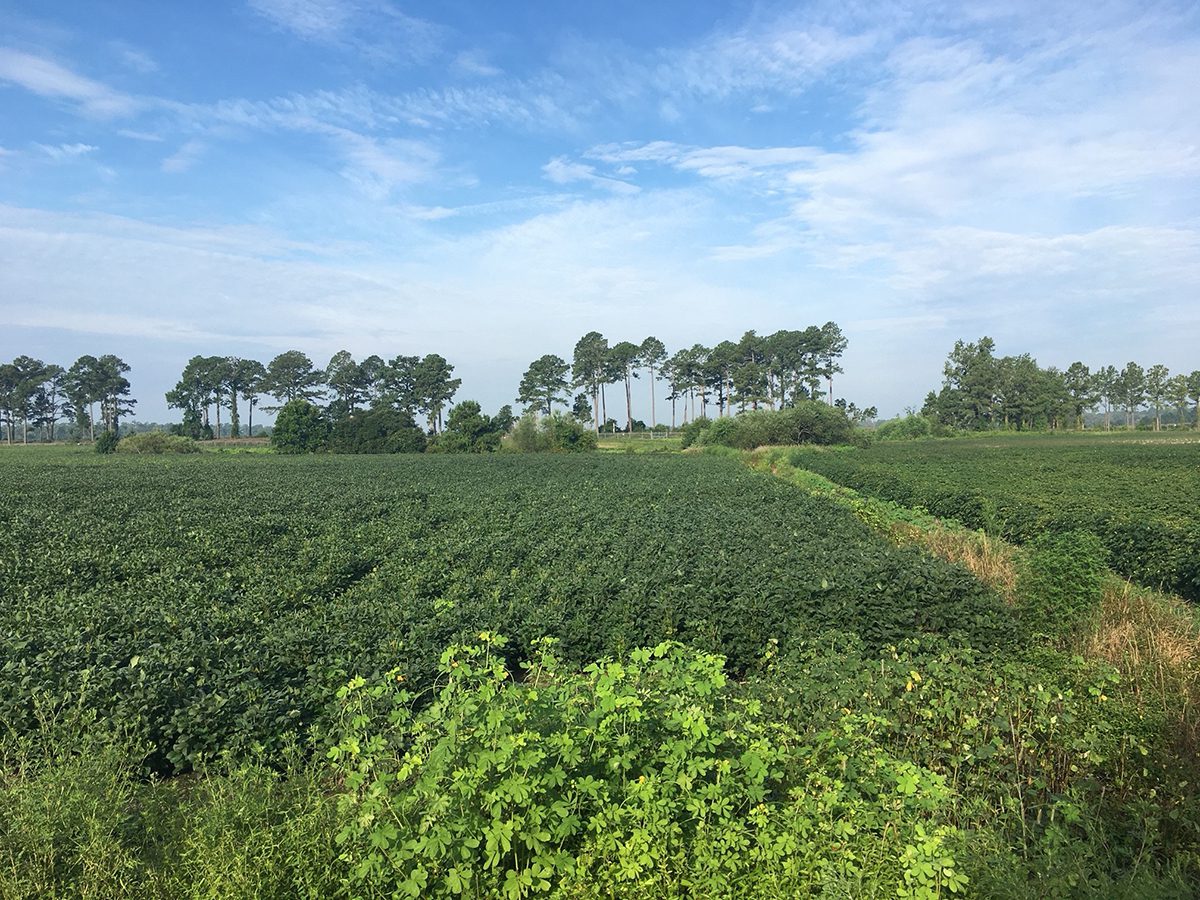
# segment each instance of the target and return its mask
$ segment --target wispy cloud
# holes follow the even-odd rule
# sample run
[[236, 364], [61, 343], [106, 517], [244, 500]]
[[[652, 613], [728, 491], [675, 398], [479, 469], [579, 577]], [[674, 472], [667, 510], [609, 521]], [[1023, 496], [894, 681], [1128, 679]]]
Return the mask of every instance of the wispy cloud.
[[740, 179], [770, 177], [781, 179], [797, 166], [811, 163], [822, 155], [815, 147], [778, 147], [752, 148], [736, 146], [692, 147], [665, 141], [656, 141], [645, 144], [632, 143], [599, 145], [586, 151], [583, 157], [611, 164], [655, 163], [668, 165], [680, 171], [714, 179]]
[[174, 153], [163, 160], [160, 167], [163, 172], [171, 174], [178, 174], [190, 170], [200, 159], [207, 148], [203, 142], [197, 139], [193, 139], [186, 142]]
[[113, 52], [122, 65], [134, 72], [144, 75], [151, 74], [159, 70], [157, 62], [148, 53], [122, 41], [114, 41], [110, 45]]
[[33, 144], [37, 149], [51, 159], [57, 162], [64, 162], [76, 159], [96, 151], [98, 148], [92, 145], [81, 143], [55, 145]]
[[162, 142], [166, 139], [159, 134], [131, 129], [117, 129], [116, 134], [123, 137], [143, 142], [158, 143]]
[[40, 96], [75, 102], [86, 114], [99, 118], [110, 118], [128, 116], [137, 110], [139, 104], [136, 100], [99, 82], [78, 74], [50, 59], [9, 48], [0, 48], [0, 81], [16, 84]]
[[542, 167], [543, 175], [553, 183], [563, 185], [579, 182], [583, 182], [618, 193], [637, 193], [640, 189], [636, 185], [617, 179], [596, 174], [594, 167], [576, 162], [570, 162], [564, 158], [559, 157], [551, 160]]
[[445, 29], [429, 21], [407, 15], [386, 0], [249, 0], [250, 8], [275, 26], [309, 42], [353, 51], [378, 61], [426, 63], [441, 53]]
[[387, 199], [396, 188], [421, 182], [431, 178], [438, 162], [438, 154], [432, 147], [420, 141], [396, 139], [378, 140], [348, 131], [341, 131], [336, 136], [346, 161], [342, 174], [368, 196], [378, 200]]
[[456, 71], [466, 75], [491, 78], [503, 74], [503, 70], [488, 61], [488, 54], [479, 48], [460, 52], [456, 55], [451, 67]]
[[690, 47], [666, 52], [654, 72], [654, 82], [666, 93], [723, 98], [739, 94], [766, 92], [772, 94], [801, 92], [836, 68], [861, 57], [874, 49], [880, 36], [871, 32], [843, 32], [825, 25], [813, 24], [800, 12], [782, 17], [753, 22], [734, 31], [718, 30]]

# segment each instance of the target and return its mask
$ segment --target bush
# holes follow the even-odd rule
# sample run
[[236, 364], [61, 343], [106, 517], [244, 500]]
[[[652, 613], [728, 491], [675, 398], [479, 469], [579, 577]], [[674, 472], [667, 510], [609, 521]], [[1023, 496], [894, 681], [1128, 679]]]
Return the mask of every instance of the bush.
[[117, 450], [122, 453], [157, 454], [170, 453], [200, 453], [200, 448], [196, 441], [191, 438], [163, 432], [153, 431], [129, 436], [120, 440]]
[[511, 419], [503, 410], [495, 418], [484, 415], [478, 402], [467, 400], [457, 404], [450, 412], [445, 430], [435, 438], [428, 448], [431, 452], [454, 453], [488, 453], [500, 449], [502, 436], [511, 423]]
[[185, 897], [340, 897], [342, 876], [336, 857], [336, 808], [317, 767], [292, 756], [285, 765], [269, 765], [257, 759], [226, 760], [196, 778], [167, 780], [148, 779], [141, 765], [142, 749], [128, 737], [88, 735], [92, 723], [69, 713], [59, 721], [46, 723], [37, 740], [17, 742], [7, 735], [0, 736], [0, 898], [81, 897], [150, 900]]
[[315, 452], [326, 448], [330, 432], [330, 426], [321, 409], [307, 400], [298, 399], [287, 402], [280, 410], [270, 439], [272, 447], [278, 452], [288, 454]]
[[1031, 632], [1066, 638], [1079, 629], [1099, 608], [1107, 562], [1107, 554], [1099, 538], [1089, 531], [1070, 531], [1061, 533], [1047, 532], [1029, 543], [1017, 590], [1022, 616]]
[[819, 444], [824, 445], [849, 443], [855, 428], [843, 409], [814, 401], [802, 401], [794, 407], [778, 411], [752, 411], [717, 420], [698, 419], [683, 429], [683, 443], [686, 448], [694, 443], [710, 446], [725, 446], [744, 450], [767, 445]]
[[330, 754], [345, 790], [339, 843], [364, 896], [778, 897], [807, 895], [812, 885], [838, 885], [847, 897], [865, 880], [882, 895], [932, 898], [967, 884], [946, 847], [957, 833], [936, 823], [951, 797], [943, 778], [883, 751], [870, 735], [874, 724], [866, 717], [844, 716], [834, 728], [817, 733], [777, 723], [762, 702], [746, 698], [725, 678], [723, 658], [667, 643], [571, 671], [546, 647], [517, 681], [504, 665], [503, 641], [485, 632], [476, 646], [453, 647], [442, 656], [442, 688], [430, 706], [415, 713], [401, 673], [369, 682], [357, 677], [340, 692], [343, 725]]
[[333, 427], [329, 443], [333, 452], [357, 454], [420, 453], [426, 449], [427, 438], [409, 413], [385, 408], [380, 408], [364, 412], [356, 412], [343, 418]]
[[597, 447], [597, 434], [569, 416], [557, 412], [540, 418], [531, 413], [522, 416], [505, 440], [504, 447], [519, 452], [575, 452], [593, 450]]
[[95, 452], [99, 454], [110, 454], [115, 452], [119, 443], [119, 438], [117, 432], [113, 430], [104, 430], [95, 442]]
[[903, 417], [897, 417], [881, 423], [874, 429], [874, 435], [877, 440], [884, 441], [907, 440], [922, 438], [949, 436], [955, 434], [954, 429], [938, 422], [931, 417], [909, 413]]
[[682, 426], [680, 430], [681, 442], [681, 449], [687, 449], [696, 444], [701, 433], [711, 424], [711, 420], [705, 417], [700, 417]]

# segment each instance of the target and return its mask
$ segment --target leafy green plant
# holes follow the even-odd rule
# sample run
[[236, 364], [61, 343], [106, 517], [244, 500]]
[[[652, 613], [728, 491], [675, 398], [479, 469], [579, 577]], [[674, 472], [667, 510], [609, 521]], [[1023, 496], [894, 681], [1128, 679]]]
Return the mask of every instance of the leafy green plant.
[[192, 438], [155, 431], [151, 431], [132, 435], [122, 438], [117, 446], [117, 451], [123, 453], [155, 454], [172, 453], [200, 453], [200, 445]]
[[94, 448], [96, 453], [104, 455], [116, 452], [119, 442], [119, 438], [117, 432], [111, 429], [105, 429], [95, 441]]
[[1018, 580], [1019, 607], [1021, 616], [1033, 632], [1065, 638], [1073, 635], [1099, 610], [1107, 571], [1107, 554], [1098, 537], [1087, 530], [1043, 534], [1027, 545]]
[[508, 450], [526, 453], [535, 452], [571, 452], [596, 450], [598, 442], [596, 434], [572, 417], [559, 412], [547, 415], [525, 414], [515, 424], [511, 432], [505, 437], [502, 447]]
[[547, 643], [517, 682], [505, 666], [502, 639], [482, 632], [476, 644], [451, 648], [442, 658], [444, 685], [428, 708], [415, 712], [402, 675], [394, 672], [375, 682], [356, 678], [340, 691], [342, 731], [329, 753], [346, 786], [341, 853], [361, 891], [399, 897], [499, 896], [516, 898], [540, 895], [766, 897], [802, 894], [837, 884], [849, 889], [865, 883], [898, 896], [928, 898], [962, 890], [968, 882], [945, 845], [955, 831], [945, 825], [927, 828], [950, 796], [941, 777], [887, 755], [869, 737], [871, 721], [848, 715], [829, 730], [809, 735], [774, 722], [758, 700], [740, 698], [725, 677], [723, 659], [670, 644], [598, 661], [579, 672], [564, 668]]
[[297, 399], [285, 404], [278, 412], [270, 440], [272, 446], [278, 453], [291, 454], [310, 453], [325, 449], [330, 433], [330, 425], [321, 409], [307, 400]]

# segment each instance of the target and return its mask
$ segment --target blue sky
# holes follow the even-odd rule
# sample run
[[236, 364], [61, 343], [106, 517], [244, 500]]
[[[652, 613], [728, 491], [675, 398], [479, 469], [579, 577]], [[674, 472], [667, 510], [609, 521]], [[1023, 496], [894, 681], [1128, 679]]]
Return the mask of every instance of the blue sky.
[[569, 358], [575, 339], [594, 328], [614, 341], [656, 335], [671, 348], [837, 320], [850, 340], [837, 392], [889, 415], [922, 402], [955, 339], [992, 335], [1001, 353], [1032, 353], [1043, 365], [1165, 363], [1173, 372], [1200, 369], [1200, 16], [1194, 3], [528, 3], [254, 0], [194, 4], [72, 0], [56, 3], [0, 1], [0, 359], [26, 353], [67, 365], [80, 354], [114, 352], [128, 360], [141, 420], [172, 418], [162, 397], [190, 355], [236, 354], [265, 360], [294, 346], [322, 365], [339, 348], [360, 356], [442, 352], [465, 380], [459, 399], [478, 398], [489, 410], [513, 399], [524, 366], [547, 351]]

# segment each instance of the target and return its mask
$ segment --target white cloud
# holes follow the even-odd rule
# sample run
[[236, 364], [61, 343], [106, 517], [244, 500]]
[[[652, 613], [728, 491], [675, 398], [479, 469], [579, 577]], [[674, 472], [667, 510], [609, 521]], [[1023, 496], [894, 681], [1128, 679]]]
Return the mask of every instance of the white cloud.
[[542, 169], [544, 176], [553, 183], [563, 185], [578, 182], [583, 182], [618, 193], [636, 193], [640, 190], [637, 186], [625, 181], [596, 174], [594, 167], [579, 163], [570, 162], [560, 156], [545, 164]]
[[79, 143], [55, 145], [35, 144], [33, 145], [54, 161], [59, 162], [70, 161], [95, 152], [98, 148], [89, 144]]
[[178, 174], [188, 171], [199, 161], [206, 149], [206, 145], [200, 140], [193, 139], [186, 142], [174, 153], [163, 160], [160, 167], [163, 172], [171, 174]]
[[158, 134], [130, 129], [119, 129], [115, 132], [120, 136], [143, 142], [157, 143], [165, 141], [164, 137]]
[[346, 164], [342, 174], [367, 195], [378, 200], [386, 199], [396, 188], [418, 183], [431, 179], [438, 163], [438, 154], [432, 147], [420, 141], [399, 139], [377, 140], [349, 131], [339, 131], [335, 133], [336, 142], [340, 145]]
[[656, 162], [668, 165], [678, 170], [714, 179], [737, 179], [770, 177], [773, 182], [786, 177], [788, 170], [802, 164], [810, 163], [820, 156], [820, 151], [812, 147], [781, 147], [751, 148], [736, 146], [720, 146], [705, 148], [690, 147], [663, 141], [640, 144], [612, 144], [593, 147], [584, 153], [584, 157], [612, 164], [625, 164], [631, 162]]
[[802, 13], [762, 22], [754, 22], [734, 31], [717, 30], [694, 46], [680, 51], [668, 52], [655, 74], [657, 84], [667, 92], [721, 98], [748, 92], [795, 93], [802, 91], [837, 67], [861, 57], [874, 49], [879, 37], [871, 32], [845, 33], [826, 25], [812, 24]]
[[159, 66], [149, 54], [122, 41], [113, 41], [110, 46], [117, 58], [125, 67], [138, 74], [147, 75], [158, 71]]
[[454, 59], [452, 66], [456, 71], [469, 76], [495, 77], [503, 74], [503, 70], [489, 62], [487, 53], [479, 48], [460, 52]]
[[405, 61], [419, 63], [428, 62], [441, 52], [445, 30], [431, 22], [407, 15], [385, 0], [249, 0], [250, 8], [277, 27], [290, 32], [302, 40], [355, 52], [362, 58], [382, 62]]
[[139, 105], [137, 101], [101, 83], [80, 75], [49, 59], [9, 48], [0, 48], [0, 80], [18, 85], [40, 96], [64, 99], [77, 103], [85, 114], [99, 118], [125, 117], [134, 113]]

